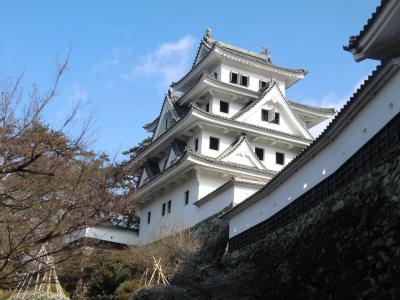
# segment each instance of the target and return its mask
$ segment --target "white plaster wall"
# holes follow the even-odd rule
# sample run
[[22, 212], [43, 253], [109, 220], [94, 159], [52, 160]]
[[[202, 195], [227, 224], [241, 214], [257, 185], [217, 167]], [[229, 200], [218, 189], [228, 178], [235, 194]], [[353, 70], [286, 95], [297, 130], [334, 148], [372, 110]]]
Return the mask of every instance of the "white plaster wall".
[[[230, 221], [229, 235], [232, 237], [257, 224], [263, 221], [284, 207], [309, 189], [313, 187], [335, 171], [352, 155], [384, 126], [391, 119], [400, 111], [400, 74], [398, 71], [381, 91], [364, 107], [331, 144], [318, 153], [315, 157], [294, 173], [282, 184], [266, 197], [234, 216]], [[325, 169], [325, 174], [321, 171]]]
[[99, 227], [90, 227], [85, 229], [85, 237], [98, 239], [111, 242], [124, 244], [129, 245], [138, 244], [138, 235], [134, 232], [129, 231], [115, 228], [105, 227], [97, 226]]
[[[252, 149], [255, 153], [255, 147], [264, 149], [264, 159], [262, 162], [267, 169], [275, 171], [279, 171], [292, 160], [296, 157], [298, 152], [297, 148], [289, 149], [286, 145], [286, 147], [278, 144], [274, 145], [270, 145], [270, 143], [262, 143], [260, 140], [255, 142], [251, 142]], [[284, 153], [285, 159], [284, 165], [276, 164], [276, 152]]]
[[273, 79], [279, 83], [279, 88], [285, 96], [285, 83], [277, 78], [273, 75], [265, 70], [264, 74], [254, 72], [246, 70], [246, 68], [241, 68], [236, 64], [229, 64], [223, 63], [225, 64], [221, 64], [221, 76], [220, 80], [229, 84], [230, 80], [230, 72], [240, 73], [244, 75], [249, 76], [249, 84], [247, 88], [254, 91], [259, 91], [259, 83], [260, 79], [267, 82]]
[[234, 195], [233, 204], [236, 205], [240, 203], [244, 200], [246, 199], [256, 192], [259, 188], [253, 186], [235, 185], [234, 188]]
[[[201, 131], [201, 154], [204, 155], [211, 157], [215, 157], [214, 158], [218, 156], [225, 150], [234, 142], [235, 138], [227, 135], [223, 135], [222, 130], [218, 130], [208, 128]], [[214, 137], [219, 138], [219, 150], [214, 150], [209, 148], [209, 146], [210, 136]]]
[[227, 189], [205, 203], [198, 208], [199, 216], [199, 221], [203, 220], [211, 216], [220, 211], [228, 206], [233, 203], [237, 204], [257, 191], [257, 187], [245, 186], [238, 184], [234, 184]]
[[212, 199], [202, 205], [198, 208], [199, 216], [201, 219], [205, 219], [211, 216], [217, 212], [220, 211], [232, 203], [232, 202], [234, 198], [234, 188], [232, 185], [230, 188], [219, 194]]
[[[139, 212], [140, 220], [140, 225], [139, 238], [140, 244], [145, 244], [153, 240], [167, 235], [172, 231], [184, 229], [194, 225], [197, 221], [197, 215], [196, 211], [197, 207], [191, 204], [198, 200], [199, 184], [196, 178], [191, 178], [173, 187], [169, 190], [155, 196], [155, 199], [141, 207]], [[169, 215], [166, 209], [166, 215], [162, 217], [162, 204], [170, 200], [172, 201], [171, 212]], [[185, 191], [189, 190], [189, 204], [185, 206]], [[151, 211], [151, 220], [150, 224], [147, 224], [147, 215], [148, 211]]]
[[[232, 100], [232, 99], [225, 97], [218, 97], [214, 96], [213, 98], [212, 96], [212, 101], [210, 103], [210, 112], [217, 115], [230, 118], [240, 110], [242, 109], [243, 105], [243, 104], [237, 102]], [[220, 101], [228, 102], [229, 104], [229, 112], [227, 113], [220, 112]]]
[[200, 199], [213, 191], [221, 186], [230, 179], [228, 178], [230, 177], [222, 177], [222, 175], [218, 173], [205, 171], [203, 170], [199, 170], [197, 175], [200, 183], [199, 186], [199, 190], [198, 199]]

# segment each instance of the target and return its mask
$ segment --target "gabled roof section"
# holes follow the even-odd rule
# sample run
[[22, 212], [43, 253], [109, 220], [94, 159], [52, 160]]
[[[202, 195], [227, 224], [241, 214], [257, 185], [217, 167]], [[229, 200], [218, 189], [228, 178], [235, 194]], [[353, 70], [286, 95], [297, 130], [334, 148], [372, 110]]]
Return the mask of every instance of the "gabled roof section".
[[274, 100], [280, 103], [285, 110], [287, 114], [291, 119], [292, 122], [302, 136], [309, 139], [313, 139], [309, 131], [308, 130], [293, 111], [291, 107], [280, 90], [278, 84], [275, 82], [270, 82], [259, 94], [258, 98], [254, 100], [249, 103], [233, 116], [232, 119], [239, 121], [245, 122], [246, 115], [250, 115], [257, 111], [261, 109], [262, 105], [272, 99], [268, 98], [274, 91], [278, 98], [275, 97]]
[[205, 66], [200, 67], [215, 50], [219, 50], [225, 53], [236, 56], [269, 68], [267, 69], [280, 73], [286, 73], [287, 80], [291, 76], [290, 82], [287, 82], [287, 88], [305, 76], [308, 72], [304, 69], [294, 69], [281, 67], [273, 64], [267, 48], [266, 47], [262, 53], [258, 53], [251, 51], [216, 40], [212, 36], [210, 30], [207, 30], [200, 43], [192, 68], [177, 82], [172, 82], [171, 87], [175, 89], [190, 76], [192, 78], [193, 73], [200, 71]]
[[173, 164], [183, 156], [185, 152], [185, 144], [177, 140], [172, 144], [168, 156], [164, 163], [163, 170], [167, 169], [169, 167]]
[[168, 128], [165, 128], [165, 123], [167, 116], [171, 119], [169, 128], [173, 124], [180, 120], [182, 116], [184, 116], [187, 110], [187, 108], [181, 106], [176, 102], [181, 96], [181, 94], [170, 89], [166, 95], [165, 94], [164, 100], [161, 111], [157, 119], [150, 123], [148, 127], [154, 130], [153, 140]]
[[222, 153], [217, 157], [217, 160], [222, 161], [235, 163], [257, 168], [262, 170], [266, 169], [263, 164], [254, 153], [249, 144], [245, 134], [242, 134], [237, 140]]

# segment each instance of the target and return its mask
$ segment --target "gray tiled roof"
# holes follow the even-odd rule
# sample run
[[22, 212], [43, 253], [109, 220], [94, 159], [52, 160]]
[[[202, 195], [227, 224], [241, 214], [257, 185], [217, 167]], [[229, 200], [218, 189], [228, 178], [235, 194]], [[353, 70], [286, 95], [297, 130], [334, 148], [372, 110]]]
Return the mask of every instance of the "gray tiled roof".
[[335, 113], [335, 108], [327, 108], [314, 106], [301, 103], [290, 100], [287, 100], [287, 101], [292, 107], [297, 108], [295, 107], [302, 108], [312, 110], [317, 112], [326, 113], [332, 114]]
[[[357, 48], [360, 40], [368, 30], [373, 24], [384, 9], [384, 7], [391, 1], [389, 0], [382, 0], [381, 2], [376, 8], [375, 12], [373, 12], [371, 16], [367, 21], [367, 22], [363, 27], [358, 34], [350, 37], [348, 45], [343, 47], [347, 51], [351, 49]], [[397, 1], [399, 0], [394, 0]]]
[[193, 153], [193, 152], [190, 148], [186, 148], [184, 152], [180, 158], [162, 172], [157, 173], [156, 175], [149, 179], [149, 181], [145, 182], [137, 191], [141, 190], [144, 186], [148, 185], [151, 182], [156, 178], [175, 167], [181, 163], [190, 155], [203, 160], [217, 164], [238, 168], [245, 170], [248, 170], [260, 173], [261, 174], [268, 174], [272, 176], [276, 176], [277, 172], [272, 170], [262, 170], [257, 168], [244, 165], [230, 162], [221, 161], [211, 157], [200, 154]]

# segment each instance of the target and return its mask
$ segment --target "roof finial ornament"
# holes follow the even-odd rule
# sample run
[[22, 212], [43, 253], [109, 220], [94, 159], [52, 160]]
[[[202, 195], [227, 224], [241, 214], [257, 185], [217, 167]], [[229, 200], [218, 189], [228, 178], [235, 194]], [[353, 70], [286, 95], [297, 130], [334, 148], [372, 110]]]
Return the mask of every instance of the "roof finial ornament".
[[269, 62], [273, 62], [272, 61], [269, 49], [267, 46], [262, 46], [262, 50], [263, 49], [261, 53], [262, 54], [266, 56], [267, 57], [267, 61]]
[[206, 27], [205, 34], [205, 38], [212, 38], [213, 33], [213, 29], [209, 27]]

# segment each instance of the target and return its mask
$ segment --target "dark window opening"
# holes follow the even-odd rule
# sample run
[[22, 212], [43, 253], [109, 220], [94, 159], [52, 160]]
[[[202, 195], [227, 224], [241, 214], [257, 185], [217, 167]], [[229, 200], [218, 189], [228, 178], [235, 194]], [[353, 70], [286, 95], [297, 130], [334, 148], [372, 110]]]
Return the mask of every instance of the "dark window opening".
[[280, 114], [276, 112], [274, 118], [271, 122], [271, 123], [278, 124], [280, 123]]
[[229, 103], [224, 101], [220, 101], [220, 112], [227, 113], [229, 113]]
[[260, 90], [264, 88], [267, 84], [267, 82], [262, 80], [260, 80], [259, 88]]
[[213, 150], [219, 150], [219, 139], [214, 137], [210, 137], [209, 144], [209, 148]]
[[218, 79], [218, 73], [216, 72], [213, 73], [214, 79]]
[[236, 73], [231, 72], [230, 77], [230, 83], [237, 84], [238, 84], [238, 74]]
[[268, 122], [269, 119], [268, 118], [269, 110], [262, 109], [261, 112], [261, 120], [264, 121]]
[[147, 216], [147, 224], [150, 224], [151, 220], [151, 211], [148, 211]]
[[166, 203], [163, 203], [162, 206], [162, 216], [165, 216], [166, 210]]
[[189, 201], [189, 190], [185, 191], [185, 205], [188, 205]]
[[167, 203], [167, 210], [170, 215], [171, 212], [171, 205], [172, 201], [170, 199]]
[[276, 152], [276, 164], [283, 165], [284, 165], [284, 159], [285, 161], [284, 154], [285, 153], [282, 153]]
[[249, 77], [247, 76], [241, 75], [240, 78], [240, 85], [245, 86], [247, 87], [248, 85]]
[[206, 112], [209, 112], [210, 110], [210, 103], [207, 103], [206, 108]]
[[256, 147], [255, 149], [255, 153], [259, 160], [263, 161], [264, 159], [264, 149]]
[[195, 140], [195, 151], [198, 151], [199, 141], [199, 140], [197, 137]]

